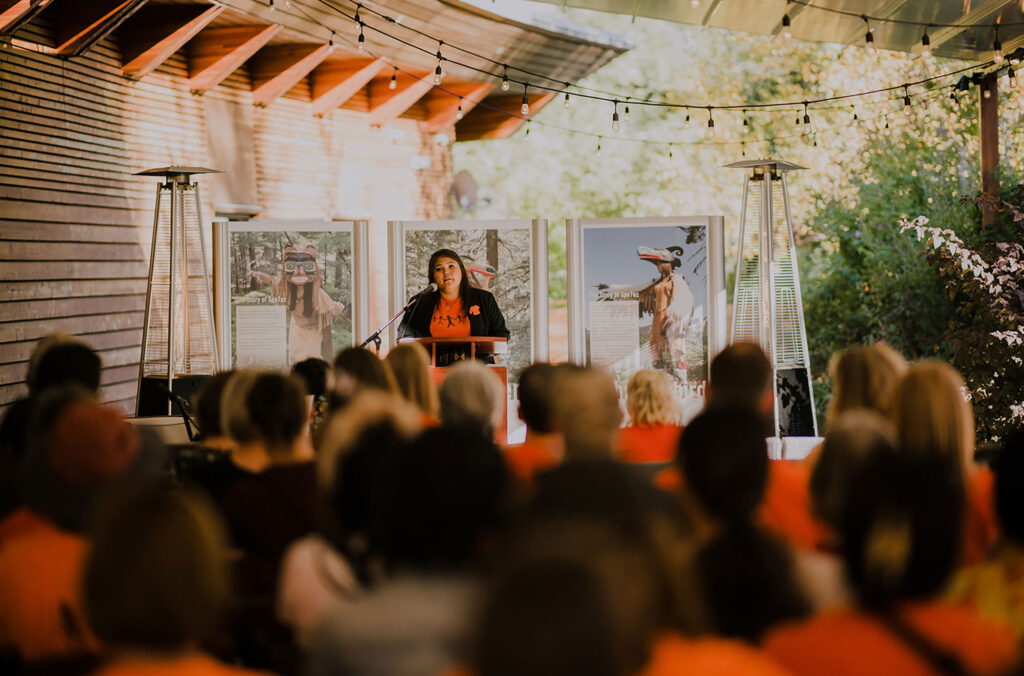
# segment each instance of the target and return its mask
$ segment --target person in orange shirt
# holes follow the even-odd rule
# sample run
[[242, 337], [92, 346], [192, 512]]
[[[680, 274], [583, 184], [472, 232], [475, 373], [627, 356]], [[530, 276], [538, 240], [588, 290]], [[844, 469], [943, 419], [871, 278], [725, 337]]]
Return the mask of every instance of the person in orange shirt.
[[959, 558], [960, 528], [964, 506], [963, 479], [935, 456], [892, 453], [875, 456], [851, 486], [844, 512], [841, 540], [845, 571], [856, 598], [856, 605], [822, 613], [803, 623], [780, 627], [764, 638], [763, 646], [768, 653], [799, 676], [859, 676], [866, 674], [913, 676], [939, 676], [953, 674], [989, 675], [1003, 673], [1016, 663], [1020, 652], [1009, 628], [984, 621], [972, 606], [951, 604], [938, 597]]
[[670, 463], [675, 457], [677, 444], [681, 432], [682, 410], [672, 391], [668, 377], [661, 371], [647, 369], [636, 372], [627, 383], [627, 412], [631, 423], [621, 429], [618, 438], [618, 449], [620, 458], [627, 463]]
[[93, 546], [85, 564], [83, 591], [88, 621], [106, 647], [104, 664], [94, 676], [241, 676], [256, 673], [222, 664], [200, 650], [200, 644], [217, 633], [230, 590], [223, 528], [213, 508], [197, 495], [170, 491], [145, 482], [111, 498], [98, 515], [92, 536]]
[[502, 451], [513, 478], [520, 483], [529, 483], [536, 473], [557, 466], [563, 453], [561, 437], [554, 431], [550, 393], [552, 375], [557, 367], [546, 363], [536, 363], [527, 367], [520, 373], [518, 386], [519, 416], [526, 426], [526, 437], [524, 443], [506, 446]]

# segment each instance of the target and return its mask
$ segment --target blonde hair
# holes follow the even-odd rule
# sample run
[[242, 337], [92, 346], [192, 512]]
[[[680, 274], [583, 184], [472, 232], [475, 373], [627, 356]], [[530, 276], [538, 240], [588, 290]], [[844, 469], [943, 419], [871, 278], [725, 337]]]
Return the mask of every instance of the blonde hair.
[[902, 355], [884, 343], [875, 344], [854, 346], [833, 355], [828, 368], [833, 385], [832, 398], [828, 406], [826, 419], [830, 423], [843, 412], [858, 408], [873, 410], [888, 416], [892, 401], [893, 390], [900, 377], [907, 371], [907, 365]]
[[405, 399], [418, 407], [425, 415], [436, 416], [438, 411], [438, 393], [429, 373], [430, 359], [425, 347], [418, 343], [403, 343], [390, 350], [384, 361], [390, 368], [396, 382], [398, 391]]
[[911, 365], [894, 389], [891, 418], [896, 428], [898, 445], [902, 451], [924, 455], [938, 454], [958, 463], [961, 468], [966, 468], [973, 459], [975, 447], [975, 436], [973, 412], [966, 398], [966, 386], [960, 374], [948, 364], [932, 360], [924, 360]]
[[633, 425], [641, 426], [666, 425], [678, 425], [681, 421], [681, 410], [672, 390], [668, 376], [661, 371], [647, 369], [636, 372], [627, 383], [627, 409]]

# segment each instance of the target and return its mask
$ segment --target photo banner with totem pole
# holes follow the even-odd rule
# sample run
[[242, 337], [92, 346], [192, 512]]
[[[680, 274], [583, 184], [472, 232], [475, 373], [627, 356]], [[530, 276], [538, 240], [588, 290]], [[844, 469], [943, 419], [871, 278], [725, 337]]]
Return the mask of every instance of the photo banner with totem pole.
[[672, 218], [567, 220], [569, 357], [572, 362], [605, 368], [612, 374], [624, 397], [625, 386], [631, 376], [640, 369], [657, 369], [669, 375], [688, 420], [703, 404], [710, 359], [726, 345], [726, 305], [722, 217], [697, 216]]
[[[508, 368], [509, 396], [514, 399], [514, 386], [521, 370], [534, 361], [548, 359], [547, 225], [545, 220], [517, 220], [485, 221], [468, 219], [443, 221], [389, 221], [389, 246], [391, 277], [390, 305], [392, 314], [401, 309], [411, 297], [429, 283], [427, 265], [431, 254], [444, 247], [460, 254], [471, 285], [492, 292], [511, 335], [503, 362]], [[391, 326], [391, 345], [395, 344], [396, 323]]]
[[352, 345], [354, 336], [365, 330], [366, 320], [353, 310], [366, 304], [359, 301], [366, 293], [367, 260], [358, 254], [366, 237], [366, 222], [255, 220], [219, 222], [217, 231], [218, 249], [216, 276], [219, 337], [226, 363], [233, 367], [286, 368], [307, 358], [318, 357], [330, 362], [337, 351]]

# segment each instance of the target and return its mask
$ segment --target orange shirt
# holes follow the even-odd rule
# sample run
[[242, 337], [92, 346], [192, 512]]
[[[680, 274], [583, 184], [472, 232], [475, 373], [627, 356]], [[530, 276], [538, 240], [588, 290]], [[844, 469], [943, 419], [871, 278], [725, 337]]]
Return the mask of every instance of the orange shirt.
[[964, 547], [961, 560], [962, 565], [976, 564], [984, 560], [999, 536], [995, 508], [994, 488], [995, 474], [987, 468], [979, 468], [969, 473], [966, 479], [966, 497], [967, 501], [964, 528]]
[[[764, 650], [798, 676], [862, 676], [867, 673], [876, 676], [936, 676], [937, 672], [917, 653], [876, 619], [854, 609], [825, 612], [801, 624], [787, 625], [769, 633], [763, 643]], [[979, 676], [1003, 673], [1015, 663], [1019, 654], [1012, 632], [1006, 627], [986, 622], [970, 606], [932, 602], [908, 605], [900, 610], [901, 617], [936, 646], [957, 656], [969, 673]]]
[[193, 655], [175, 659], [151, 660], [138, 659], [118, 661], [114, 661], [94, 672], [93, 676], [254, 676], [265, 673], [229, 666], [204, 655]]
[[503, 447], [503, 454], [509, 470], [516, 480], [522, 482], [532, 481], [536, 473], [553, 467], [558, 464], [557, 460], [546, 448], [539, 444], [527, 442], [521, 444]]
[[[5, 520], [3, 529], [16, 531], [0, 545], [0, 646], [11, 646], [26, 661], [98, 653], [98, 643], [87, 626], [82, 608], [80, 589], [82, 569], [88, 546], [83, 537], [62, 531], [22, 507]], [[12, 523], [19, 525], [11, 530]]]
[[678, 676], [686, 674], [698, 674], [702, 676], [788, 676], [790, 673], [761, 651], [740, 642], [719, 638], [705, 637], [690, 639], [674, 633], [667, 633], [657, 638], [652, 647], [651, 659], [638, 676]]
[[441, 297], [438, 302], [431, 319], [430, 328], [430, 335], [436, 337], [458, 337], [471, 335], [469, 319], [463, 307], [461, 297], [451, 301]]
[[651, 463], [670, 462], [675, 459], [679, 437], [682, 431], [682, 426], [660, 424], [649, 426], [627, 426], [619, 430], [618, 449], [621, 459], [628, 463]]

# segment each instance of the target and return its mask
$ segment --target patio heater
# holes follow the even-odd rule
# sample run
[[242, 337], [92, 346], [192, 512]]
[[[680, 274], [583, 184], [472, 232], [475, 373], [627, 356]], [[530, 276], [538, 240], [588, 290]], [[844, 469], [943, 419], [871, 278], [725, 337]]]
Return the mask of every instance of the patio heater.
[[817, 424], [811, 385], [810, 364], [804, 320], [786, 172], [806, 168], [795, 164], [770, 158], [734, 162], [724, 166], [750, 170], [745, 182], [741, 213], [730, 342], [750, 341], [759, 343], [772, 361], [775, 377], [775, 436], [780, 437], [817, 437]]
[[170, 166], [139, 172], [135, 175], [163, 177], [157, 188], [136, 406], [136, 415], [171, 414], [180, 408], [181, 394], [190, 394], [199, 379], [186, 377], [213, 374], [219, 369], [219, 355], [215, 336], [213, 308], [206, 251], [201, 224], [201, 202], [198, 184], [191, 180], [194, 175], [221, 172], [207, 168]]

